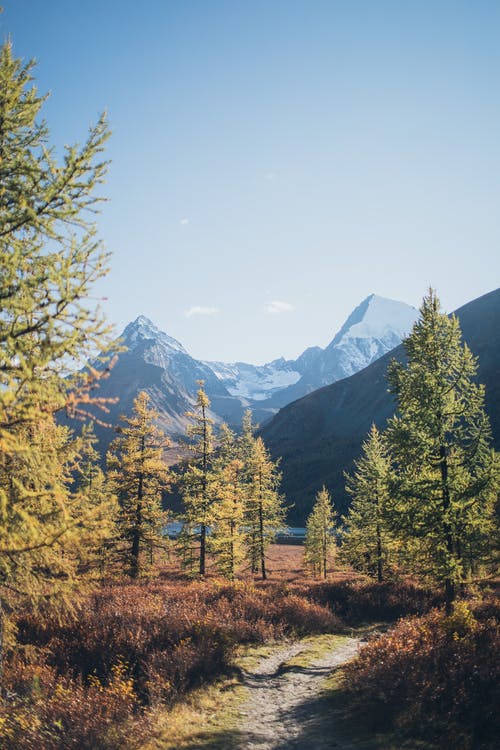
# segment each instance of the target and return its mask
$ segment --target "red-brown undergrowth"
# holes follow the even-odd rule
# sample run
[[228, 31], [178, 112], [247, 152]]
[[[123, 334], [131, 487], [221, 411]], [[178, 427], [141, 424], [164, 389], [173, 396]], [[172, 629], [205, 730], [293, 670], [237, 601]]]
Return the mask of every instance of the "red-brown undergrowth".
[[345, 668], [345, 685], [350, 693], [355, 711], [368, 711], [370, 721], [379, 726], [382, 722], [434, 741], [459, 750], [476, 750], [495, 747], [498, 739], [498, 716], [500, 673], [500, 607], [496, 599], [478, 605], [471, 611], [464, 602], [458, 604], [453, 615], [447, 617], [441, 612], [434, 610], [422, 617], [402, 621], [388, 633], [371, 642], [362, 649], [357, 659]]
[[409, 581], [390, 581], [378, 583], [371, 580], [357, 579], [312, 583], [306, 586], [295, 586], [297, 593], [329, 608], [334, 614], [347, 624], [356, 625], [367, 622], [380, 621], [393, 621], [409, 615], [423, 614], [442, 603], [442, 596], [440, 592]]
[[75, 616], [59, 620], [27, 614], [19, 620], [19, 641], [26, 647], [7, 663], [5, 682], [9, 697], [0, 706], [0, 747], [45, 750], [70, 747], [83, 750], [134, 747], [145, 727], [146, 708], [158, 702], [171, 703], [187, 691], [228, 671], [234, 646], [241, 643], [258, 642], [287, 635], [337, 630], [341, 623], [327, 608], [298, 596], [279, 586], [258, 589], [249, 583], [191, 582], [159, 582], [108, 585], [84, 601]]

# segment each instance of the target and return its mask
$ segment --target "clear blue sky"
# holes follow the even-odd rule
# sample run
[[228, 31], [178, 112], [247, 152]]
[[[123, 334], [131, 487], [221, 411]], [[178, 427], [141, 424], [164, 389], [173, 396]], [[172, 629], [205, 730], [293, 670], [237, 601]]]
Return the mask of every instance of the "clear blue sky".
[[418, 305], [429, 283], [436, 287], [448, 311], [500, 285], [500, 5], [499, 1], [307, 0], [142, 0], [1, 0], [0, 34], [11, 34], [17, 56], [36, 59], [38, 89], [52, 92], [44, 110], [56, 145], [84, 139], [87, 126], [106, 108], [113, 132], [108, 152], [112, 162], [106, 192], [110, 199], [99, 221], [102, 239], [113, 253], [111, 273], [95, 292], [109, 297], [104, 308], [117, 329], [144, 313], [197, 357], [262, 362], [281, 355], [295, 356], [310, 344], [326, 345], [352, 308], [372, 292]]

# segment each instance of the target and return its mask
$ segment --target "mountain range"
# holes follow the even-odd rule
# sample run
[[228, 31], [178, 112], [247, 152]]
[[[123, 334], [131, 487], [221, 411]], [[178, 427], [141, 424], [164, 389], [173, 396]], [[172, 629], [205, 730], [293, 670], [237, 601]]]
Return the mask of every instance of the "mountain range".
[[333, 339], [324, 350], [319, 346], [307, 348], [296, 360], [278, 359], [261, 367], [240, 362], [229, 364], [218, 362], [206, 362], [232, 396], [237, 397], [255, 411], [265, 416], [275, 412], [283, 406], [319, 388], [349, 376], [362, 369], [399, 344], [408, 333], [418, 316], [417, 310], [409, 305], [372, 294], [354, 309]]
[[[274, 459], [280, 457], [283, 476], [282, 489], [289, 503], [293, 503], [289, 516], [289, 522], [302, 524], [312, 505], [316, 492], [325, 484], [332, 493], [337, 507], [343, 513], [349, 501], [345, 491], [344, 471], [352, 471], [354, 459], [360, 456], [361, 446], [373, 422], [382, 430], [388, 417], [394, 413], [396, 405], [387, 388], [386, 371], [391, 358], [404, 362], [404, 347], [400, 345], [352, 376], [336, 382], [286, 406], [261, 429], [261, 434]], [[490, 418], [494, 448], [500, 450], [500, 288], [467, 304], [456, 311], [465, 341], [478, 359], [478, 381], [484, 384], [486, 395], [486, 410]]]
[[[260, 366], [241, 362], [229, 363], [201, 361], [191, 356], [178, 341], [160, 330], [146, 317], [140, 316], [125, 328], [119, 340], [126, 350], [120, 353], [108, 378], [102, 381], [99, 396], [110, 399], [118, 397], [117, 404], [110, 403], [110, 412], [105, 420], [116, 425], [119, 415], [131, 413], [134, 398], [140, 390], [146, 390], [159, 414], [159, 422], [163, 430], [174, 439], [184, 434], [187, 423], [185, 413], [193, 408], [200, 380], [204, 380], [204, 388], [211, 402], [211, 416], [215, 423], [226, 422], [233, 426], [239, 426], [245, 409], [252, 409], [254, 422], [262, 423], [269, 419], [283, 406], [325, 385], [347, 377], [365, 367], [398, 344], [410, 329], [417, 316], [417, 310], [404, 303], [370, 295], [354, 310], [326, 348], [309, 347], [295, 360], [278, 359]], [[103, 449], [112, 437], [112, 431], [97, 427]]]
[[[361, 450], [361, 445], [372, 423], [383, 429], [387, 419], [395, 410], [394, 400], [387, 390], [386, 371], [390, 359], [404, 360], [404, 349], [400, 343], [418, 317], [417, 311], [406, 304], [371, 295], [356, 307], [327, 347], [309, 347], [295, 360], [278, 359], [263, 365], [202, 361], [192, 357], [178, 341], [160, 330], [144, 316], [140, 316], [126, 327], [118, 341], [126, 348], [119, 356], [107, 379], [102, 380], [99, 395], [111, 399], [118, 397], [118, 403], [111, 403], [106, 422], [116, 425], [120, 414], [129, 414], [138, 391], [146, 390], [159, 414], [158, 423], [175, 442], [167, 460], [175, 463], [180, 454], [176, 439], [184, 435], [188, 420], [184, 414], [193, 408], [201, 379], [211, 402], [211, 416], [216, 424], [224, 422], [238, 428], [245, 409], [252, 409], [254, 422], [262, 424], [260, 432], [274, 459], [280, 458], [283, 476], [282, 489], [290, 506], [289, 522], [303, 525], [318, 490], [324, 483], [332, 493], [338, 510], [344, 512], [349, 501], [345, 493], [344, 471], [350, 471]], [[467, 304], [456, 311], [465, 340], [479, 360], [478, 380], [486, 386], [486, 408], [490, 417], [495, 448], [500, 450], [500, 288]], [[96, 425], [102, 455], [113, 436], [113, 429]]]

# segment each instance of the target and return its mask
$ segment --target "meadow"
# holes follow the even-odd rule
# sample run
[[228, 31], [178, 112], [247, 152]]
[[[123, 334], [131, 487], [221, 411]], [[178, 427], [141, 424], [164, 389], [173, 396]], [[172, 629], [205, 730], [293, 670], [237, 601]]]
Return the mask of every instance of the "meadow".
[[493, 748], [500, 645], [498, 600], [490, 597], [459, 605], [451, 618], [443, 615], [440, 596], [432, 590], [408, 581], [376, 583], [346, 570], [329, 572], [326, 582], [305, 576], [302, 565], [303, 547], [291, 545], [273, 545], [269, 552], [269, 581], [259, 581], [245, 572], [234, 582], [223, 581], [209, 570], [206, 580], [190, 580], [182, 573], [174, 556], [166, 566], [156, 568], [149, 577], [137, 581], [107, 580], [66, 615], [20, 614], [16, 620], [18, 648], [7, 657], [4, 680], [5, 691], [0, 710], [0, 748], [28, 750], [140, 748], [152, 737], [160, 714], [168, 735], [168, 714], [194, 691], [226, 676], [238, 677], [235, 657], [242, 645], [260, 646], [314, 634], [347, 633], [362, 624], [385, 622], [389, 632], [372, 639], [346, 669], [341, 687], [352, 706], [353, 718], [377, 729], [393, 727], [411, 736], [420, 734], [437, 748], [444, 737], [455, 737], [455, 748]]

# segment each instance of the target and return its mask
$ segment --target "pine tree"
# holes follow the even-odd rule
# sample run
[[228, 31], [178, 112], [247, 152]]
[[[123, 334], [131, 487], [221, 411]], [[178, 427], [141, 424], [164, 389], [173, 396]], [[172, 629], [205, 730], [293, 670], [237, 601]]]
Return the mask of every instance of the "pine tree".
[[492, 528], [493, 504], [498, 488], [494, 457], [489, 447], [490, 437], [489, 422], [484, 410], [484, 388], [474, 382], [478, 364], [466, 344], [462, 343], [459, 322], [455, 316], [449, 317], [441, 312], [439, 301], [434, 291], [430, 290], [421, 307], [420, 317], [404, 344], [408, 361], [406, 365], [393, 362], [389, 370], [390, 388], [397, 398], [399, 414], [390, 420], [387, 432], [388, 443], [396, 469], [391, 488], [389, 515], [394, 530], [404, 538], [421, 540], [429, 558], [429, 572], [435, 580], [444, 585], [447, 611], [451, 610], [458, 586], [466, 580], [470, 567], [480, 562], [487, 548]]
[[76, 409], [78, 398], [70, 393], [79, 377], [69, 374], [68, 365], [81, 362], [105, 346], [106, 328], [100, 315], [88, 306], [92, 285], [107, 272], [107, 257], [95, 235], [94, 215], [100, 200], [94, 190], [103, 180], [107, 165], [100, 157], [108, 132], [103, 116], [82, 147], [69, 147], [59, 162], [49, 144], [49, 130], [39, 115], [44, 101], [32, 84], [33, 63], [23, 64], [13, 56], [10, 40], [0, 48], [0, 345], [0, 674], [1, 669], [3, 609], [13, 611], [19, 606], [45, 604], [58, 595], [71, 603], [77, 554], [73, 553], [92, 529], [98, 536], [100, 508], [83, 509], [79, 497], [72, 492], [68, 465], [72, 465], [74, 446], [70, 433], [56, 426], [53, 415], [71, 402]]
[[100, 200], [94, 189], [103, 181], [107, 164], [99, 160], [108, 134], [105, 118], [101, 117], [83, 147], [67, 147], [62, 163], [58, 163], [48, 145], [49, 133], [47, 126], [39, 117], [44, 100], [31, 85], [33, 62], [24, 65], [13, 57], [11, 43], [7, 42], [0, 50], [0, 252], [2, 259], [0, 275], [0, 297], [2, 304], [0, 320], [0, 429], [4, 440], [8, 440], [10, 428], [24, 419], [30, 420], [31, 411], [43, 407], [53, 409], [66, 406], [66, 394], [73, 384], [57, 376], [67, 375], [68, 361], [82, 361], [103, 347], [103, 338], [107, 330], [100, 315], [87, 306], [93, 283], [107, 273], [107, 255], [103, 252], [97, 239], [93, 216]]
[[199, 381], [199, 389], [197, 395], [195, 410], [187, 413], [187, 417], [192, 420], [192, 424], [188, 427], [188, 436], [190, 440], [188, 447], [192, 454], [182, 479], [182, 491], [185, 510], [185, 532], [181, 538], [182, 546], [190, 548], [195, 544], [199, 545], [199, 573], [202, 577], [206, 571], [207, 545], [207, 532], [210, 524], [212, 507], [215, 499], [214, 494], [212, 464], [214, 450], [213, 427], [213, 421], [209, 416], [210, 402], [203, 388], [203, 381]]
[[145, 565], [144, 560], [145, 551], [149, 553], [150, 564], [154, 546], [162, 546], [163, 537], [162, 530], [165, 520], [161, 505], [163, 491], [168, 488], [170, 481], [170, 473], [163, 458], [163, 451], [169, 443], [162, 432], [154, 423], [158, 415], [155, 410], [149, 408], [149, 395], [142, 390], [134, 401], [133, 413], [130, 417], [122, 416], [117, 438], [111, 444], [108, 456], [108, 474], [111, 487], [118, 500], [120, 507], [118, 522], [119, 536], [125, 543], [125, 558], [132, 578], [139, 576]]
[[[13, 452], [2, 452], [0, 466], [0, 485], [2, 492], [0, 519], [3, 532], [0, 537], [0, 589], [2, 593], [0, 615], [13, 613], [21, 606], [30, 605], [35, 608], [58, 606], [71, 608], [77, 597], [88, 590], [87, 579], [82, 577], [88, 566], [90, 544], [96, 550], [111, 533], [113, 506], [105, 497], [89, 505], [78, 488], [73, 489], [73, 473], [79, 457], [79, 443], [73, 438], [69, 429], [56, 424], [53, 415], [41, 412], [37, 419], [22, 423], [16, 430], [16, 446], [24, 445], [24, 449]], [[7, 640], [11, 640], [14, 634], [7, 617]]]
[[214, 466], [214, 478], [213, 482], [215, 501], [212, 508], [210, 547], [215, 555], [217, 568], [222, 575], [230, 580], [234, 580], [236, 570], [244, 558], [242, 523], [243, 525], [245, 491], [243, 467], [244, 463], [239, 454], [240, 443], [231, 429], [224, 424], [220, 427], [218, 454]]
[[353, 476], [346, 475], [346, 489], [353, 499], [347, 515], [343, 520], [346, 528], [342, 540], [341, 557], [354, 567], [372, 576], [376, 575], [378, 582], [383, 581], [385, 567], [389, 559], [389, 554], [395, 543], [387, 527], [385, 516], [385, 510], [387, 503], [391, 464], [382, 437], [376, 427], [372, 425], [368, 438], [362, 445], [363, 456], [356, 462]]
[[337, 514], [334, 510], [329, 492], [324, 486], [317, 494], [316, 501], [306, 523], [306, 531], [304, 557], [306, 565], [310, 566], [314, 574], [318, 574], [326, 579], [327, 575], [328, 562], [335, 547], [334, 526]]
[[247, 467], [251, 458], [255, 441], [254, 432], [255, 428], [252, 422], [252, 414], [251, 410], [245, 410], [242, 421], [242, 429], [237, 441], [237, 449], [239, 457]]
[[82, 505], [87, 508], [101, 507], [106, 514], [106, 524], [102, 527], [98, 536], [90, 532], [83, 541], [83, 546], [85, 550], [85, 570], [90, 571], [97, 570], [102, 579], [105, 568], [113, 563], [116, 550], [116, 536], [115, 532], [119, 509], [116, 498], [110, 490], [110, 486], [106, 476], [100, 465], [101, 457], [95, 446], [98, 441], [94, 431], [93, 422], [83, 426], [82, 432], [77, 442], [78, 455], [73, 473], [76, 490], [81, 499]]
[[283, 525], [285, 516], [285, 509], [283, 505], [283, 499], [278, 490], [281, 477], [276, 464], [271, 459], [262, 439], [259, 437], [254, 440], [251, 453], [246, 467], [247, 485], [247, 494], [245, 516], [247, 557], [250, 563], [252, 572], [256, 572], [260, 568], [262, 580], [267, 579], [266, 560], [266, 554], [269, 544], [275, 540], [276, 534]]

